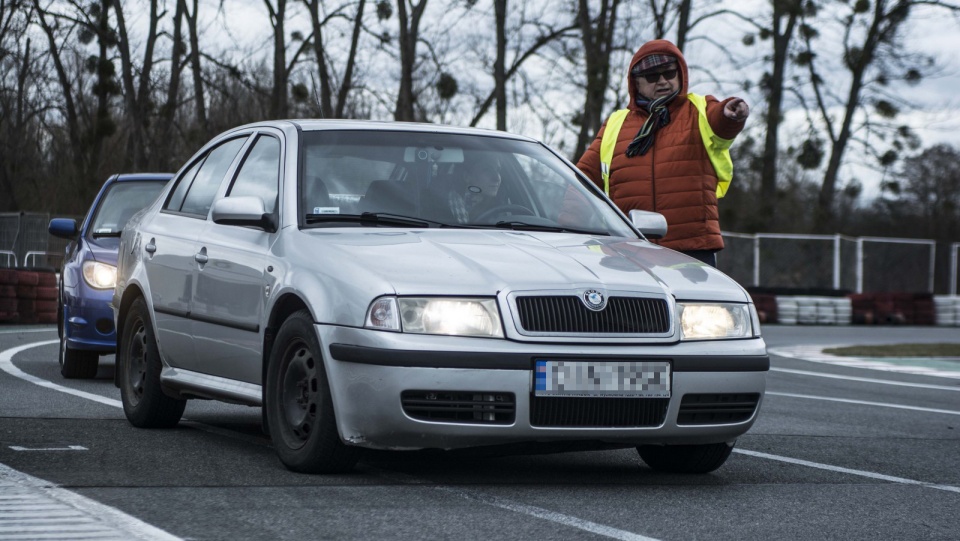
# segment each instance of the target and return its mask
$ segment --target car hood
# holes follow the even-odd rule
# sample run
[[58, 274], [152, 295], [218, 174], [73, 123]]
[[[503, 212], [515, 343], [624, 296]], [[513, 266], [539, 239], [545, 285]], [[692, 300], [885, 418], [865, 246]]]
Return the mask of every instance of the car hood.
[[87, 238], [85, 241], [86, 250], [91, 256], [85, 259], [92, 259], [102, 263], [110, 264], [115, 266], [118, 258], [119, 242], [119, 238], [113, 237], [104, 237], [100, 238]]
[[468, 295], [487, 296], [501, 292], [559, 290], [588, 288], [670, 295], [680, 299], [746, 302], [749, 298], [745, 291], [725, 274], [692, 258], [642, 240], [569, 234], [488, 230], [419, 230], [319, 229], [303, 231], [310, 246], [304, 253], [324, 256], [324, 272], [335, 274], [341, 283], [364, 284], [364, 289], [375, 294], [422, 295]]

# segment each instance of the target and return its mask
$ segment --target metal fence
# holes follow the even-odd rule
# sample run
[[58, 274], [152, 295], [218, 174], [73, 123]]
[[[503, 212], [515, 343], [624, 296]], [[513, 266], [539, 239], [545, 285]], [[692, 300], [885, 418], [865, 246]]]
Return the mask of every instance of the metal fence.
[[718, 256], [719, 268], [745, 286], [772, 288], [822, 289], [856, 292], [915, 292], [956, 294], [958, 286], [958, 255], [960, 243], [939, 243], [933, 240], [878, 237], [851, 237], [840, 235], [816, 235], [764, 233], [748, 234], [723, 232], [726, 247]]
[[52, 236], [48, 232], [50, 216], [46, 213], [20, 212], [18, 213], [0, 213], [0, 267], [13, 268], [51, 267], [58, 269], [61, 265], [66, 246], [69, 241]]
[[[959, 278], [960, 242], [938, 243], [932, 240], [873, 237], [851, 237], [840, 235], [812, 235], [767, 233], [747, 234], [723, 232], [726, 247], [718, 256], [719, 268], [745, 286], [780, 288], [845, 290], [852, 292], [916, 292], [957, 294]], [[0, 267], [60, 267], [67, 241], [50, 235], [47, 230], [50, 218], [48, 213], [0, 213]]]

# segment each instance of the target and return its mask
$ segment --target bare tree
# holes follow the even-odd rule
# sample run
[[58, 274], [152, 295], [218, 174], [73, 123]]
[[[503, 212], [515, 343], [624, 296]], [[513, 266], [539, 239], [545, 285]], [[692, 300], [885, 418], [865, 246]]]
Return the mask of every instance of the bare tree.
[[427, 4], [427, 0], [420, 0], [416, 3], [411, 0], [397, 0], [399, 32], [398, 46], [400, 51], [400, 81], [394, 115], [396, 121], [412, 121], [419, 120], [416, 115], [416, 95], [414, 91], [414, 74], [417, 63], [417, 45], [419, 41], [420, 24]]
[[200, 138], [205, 139], [210, 135], [210, 127], [206, 112], [205, 95], [205, 86], [203, 78], [201, 60], [202, 54], [199, 47], [198, 12], [198, 0], [192, 0], [192, 14], [186, 5], [186, 0], [177, 0], [184, 3], [183, 15], [187, 24], [190, 46], [190, 62], [194, 97], [193, 101], [195, 115]]
[[332, 67], [326, 52], [323, 30], [326, 24], [335, 17], [342, 16], [349, 4], [343, 4], [321, 19], [320, 7], [323, 3], [319, 0], [304, 0], [311, 17], [312, 35], [306, 40], [313, 44], [319, 76], [319, 104], [321, 116], [327, 118], [343, 118], [349, 94], [354, 84], [354, 75], [360, 35], [363, 28], [363, 19], [366, 1], [359, 0], [353, 20], [350, 45], [341, 79], [335, 93], [335, 76], [332, 72]]
[[[132, 169], [142, 170], [148, 167], [147, 151], [148, 147], [147, 135], [148, 117], [152, 99], [151, 76], [154, 63], [154, 50], [158, 35], [158, 21], [165, 13], [159, 13], [157, 0], [150, 0], [146, 40], [142, 59], [138, 67], [132, 59], [131, 43], [121, 2], [117, 2], [114, 7], [117, 31], [119, 38], [117, 44], [121, 60], [121, 75], [124, 91], [125, 112], [129, 120], [128, 125], [130, 132], [127, 144], [128, 150], [127, 154], [132, 160]], [[135, 74], [139, 72], [139, 80], [135, 82]], [[175, 23], [179, 25], [179, 20]]]
[[578, 0], [577, 20], [580, 28], [584, 59], [586, 79], [585, 97], [578, 138], [573, 156], [581, 156], [599, 130], [603, 120], [603, 110], [606, 92], [610, 79], [610, 62], [620, 0], [601, 0], [598, 15], [592, 16], [588, 0]]
[[[899, 109], [891, 100], [868, 97], [871, 88], [882, 88], [895, 78], [917, 83], [923, 75], [912, 62], [908, 69], [903, 66], [903, 61], [914, 57], [900, 41], [900, 34], [913, 9], [922, 5], [940, 7], [953, 12], [960, 10], [957, 5], [937, 1], [917, 0], [875, 0], [871, 2], [863, 0], [853, 4], [839, 22], [844, 28], [842, 41], [843, 63], [850, 77], [845, 96], [838, 99], [843, 109], [838, 126], [830, 112], [831, 83], [823, 78], [817, 68], [818, 58], [812, 35], [807, 41], [808, 68], [817, 106], [830, 146], [829, 157], [819, 195], [817, 223], [822, 231], [834, 230], [835, 221], [834, 204], [840, 170], [849, 145], [858, 127], [854, 123], [858, 113], [863, 113], [868, 120], [859, 127], [868, 132], [877, 128], [870, 124], [869, 105], [875, 106], [873, 112], [880, 117], [893, 118]], [[880, 155], [881, 164], [888, 165], [896, 160], [896, 153], [892, 151]], [[906, 127], [895, 128], [897, 133], [909, 139], [912, 135]]]

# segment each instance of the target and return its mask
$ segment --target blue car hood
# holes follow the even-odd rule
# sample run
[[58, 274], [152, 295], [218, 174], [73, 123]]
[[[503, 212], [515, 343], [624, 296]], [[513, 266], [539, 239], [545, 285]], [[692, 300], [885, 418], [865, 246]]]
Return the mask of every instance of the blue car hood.
[[86, 249], [89, 253], [91, 257], [86, 259], [93, 259], [97, 261], [115, 266], [117, 262], [119, 246], [119, 239], [114, 237], [104, 237], [100, 238], [87, 238], [85, 241]]

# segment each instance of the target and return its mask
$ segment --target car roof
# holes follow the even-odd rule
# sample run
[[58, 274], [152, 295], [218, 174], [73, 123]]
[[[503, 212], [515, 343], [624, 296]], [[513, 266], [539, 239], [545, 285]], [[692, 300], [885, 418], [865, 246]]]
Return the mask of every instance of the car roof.
[[116, 175], [114, 179], [116, 181], [122, 182], [127, 181], [167, 181], [174, 177], [174, 173], [126, 173]]
[[529, 137], [491, 129], [426, 123], [387, 121], [332, 119], [289, 119], [287, 120], [265, 121], [238, 127], [232, 131], [260, 127], [273, 127], [278, 128], [285, 124], [292, 124], [304, 131], [342, 130], [383, 131], [403, 131], [425, 133], [457, 134], [474, 135], [512, 139], [533, 142], [539, 141]]

